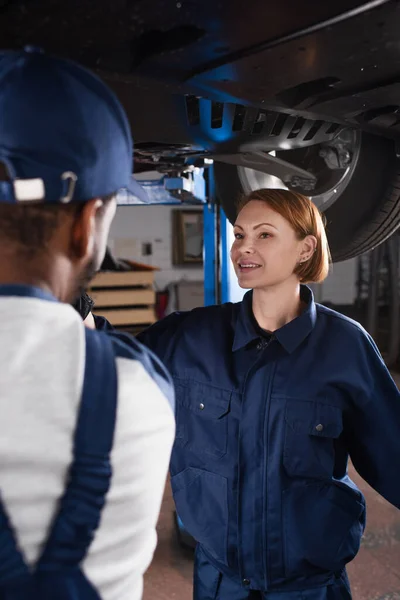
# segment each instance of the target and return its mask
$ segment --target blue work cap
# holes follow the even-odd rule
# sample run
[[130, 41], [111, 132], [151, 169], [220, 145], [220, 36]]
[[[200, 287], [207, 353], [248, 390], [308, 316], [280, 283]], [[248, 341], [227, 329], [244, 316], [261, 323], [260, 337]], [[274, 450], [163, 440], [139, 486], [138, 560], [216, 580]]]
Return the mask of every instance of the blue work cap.
[[128, 119], [117, 97], [98, 77], [75, 63], [46, 55], [39, 49], [28, 47], [21, 51], [0, 52], [0, 161], [7, 169], [10, 181], [0, 181], [0, 202], [23, 203], [38, 201], [49, 203], [83, 202], [120, 191], [126, 190], [144, 202], [148, 201], [145, 191], [132, 177], [133, 145]]

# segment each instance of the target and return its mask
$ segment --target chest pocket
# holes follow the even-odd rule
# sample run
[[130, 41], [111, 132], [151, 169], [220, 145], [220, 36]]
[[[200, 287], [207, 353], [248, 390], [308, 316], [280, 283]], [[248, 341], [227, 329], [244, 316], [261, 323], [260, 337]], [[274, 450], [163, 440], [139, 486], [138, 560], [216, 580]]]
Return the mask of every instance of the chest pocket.
[[286, 471], [291, 477], [329, 478], [333, 476], [335, 456], [334, 447], [334, 440], [339, 437], [343, 429], [342, 409], [338, 407], [317, 402], [308, 402], [288, 400], [286, 405], [285, 416], [285, 436], [283, 462]]
[[211, 457], [220, 458], [227, 453], [228, 428], [228, 415], [230, 410], [231, 396], [233, 392], [191, 380], [185, 380], [174, 378], [176, 398], [176, 443], [181, 446], [186, 446], [198, 454], [207, 455]]

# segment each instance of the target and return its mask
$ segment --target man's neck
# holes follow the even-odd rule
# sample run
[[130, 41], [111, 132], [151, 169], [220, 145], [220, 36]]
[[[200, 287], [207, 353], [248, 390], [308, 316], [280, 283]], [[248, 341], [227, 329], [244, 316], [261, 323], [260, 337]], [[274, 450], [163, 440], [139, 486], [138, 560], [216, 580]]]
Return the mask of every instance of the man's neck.
[[274, 332], [299, 316], [304, 308], [300, 295], [300, 283], [296, 280], [289, 280], [281, 285], [267, 288], [257, 289], [253, 290], [253, 301], [252, 303], [253, 313], [258, 324], [261, 328], [267, 331]]
[[69, 278], [68, 269], [58, 261], [51, 262], [45, 259], [42, 261], [38, 259], [31, 260], [27, 257], [25, 261], [18, 257], [13, 256], [6, 252], [0, 264], [0, 285], [26, 285], [36, 287], [51, 294], [63, 302], [69, 302]]

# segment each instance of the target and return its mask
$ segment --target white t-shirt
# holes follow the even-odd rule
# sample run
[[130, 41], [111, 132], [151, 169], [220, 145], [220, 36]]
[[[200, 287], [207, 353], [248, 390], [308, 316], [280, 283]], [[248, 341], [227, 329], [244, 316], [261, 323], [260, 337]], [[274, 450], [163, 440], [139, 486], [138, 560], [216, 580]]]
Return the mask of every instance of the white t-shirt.
[[[85, 338], [84, 325], [75, 310], [67, 305], [31, 297], [0, 296], [0, 488], [3, 502], [16, 534], [17, 540], [28, 564], [34, 565], [42, 550], [64, 489], [72, 457], [73, 439], [82, 390], [85, 362]], [[138, 600], [142, 597], [143, 575], [151, 561], [156, 544], [156, 526], [162, 499], [175, 430], [173, 410], [167, 400], [140, 362], [124, 358], [117, 358], [118, 402], [114, 444], [111, 456], [113, 474], [99, 528], [83, 564], [83, 571], [104, 600]]]

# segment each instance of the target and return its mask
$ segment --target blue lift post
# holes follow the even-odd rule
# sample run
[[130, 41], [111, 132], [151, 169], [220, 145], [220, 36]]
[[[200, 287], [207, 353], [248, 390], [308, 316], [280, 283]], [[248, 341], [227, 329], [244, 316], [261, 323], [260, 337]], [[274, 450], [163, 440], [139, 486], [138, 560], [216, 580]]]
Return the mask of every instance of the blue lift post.
[[[154, 180], [139, 180], [147, 193], [151, 204], [163, 205], [168, 204], [182, 205], [182, 201], [189, 200], [191, 204], [203, 203], [203, 215], [204, 219], [203, 232], [204, 295], [204, 306], [230, 301], [229, 271], [228, 228], [226, 216], [218, 204], [215, 191], [214, 168], [212, 163], [206, 169], [201, 168], [195, 169], [192, 175], [193, 180], [182, 177], [169, 177], [163, 176]], [[144, 204], [139, 199], [128, 193], [121, 192], [118, 197], [118, 205]], [[207, 171], [206, 178], [204, 171]]]
[[220, 242], [219, 246], [220, 254], [220, 289], [221, 303], [225, 303], [230, 301], [230, 285], [229, 276], [230, 268], [229, 270], [230, 258], [228, 232], [228, 226], [229, 228], [228, 220], [221, 206], [219, 210], [220, 212]]
[[214, 171], [213, 164], [208, 167], [207, 188], [207, 201], [203, 209], [203, 241], [204, 287], [204, 306], [214, 305], [217, 301], [218, 292], [217, 255], [216, 249], [217, 243], [217, 210], [215, 194]]
[[227, 219], [223, 209], [219, 206], [216, 198], [214, 178], [214, 168], [212, 164], [208, 169], [208, 200], [203, 209], [204, 221], [204, 306], [227, 302], [229, 301], [229, 260]]
[[204, 227], [203, 231], [204, 239], [203, 257], [204, 267], [204, 305], [207, 306], [217, 303], [218, 292], [217, 269], [217, 254], [216, 250], [217, 236], [217, 208], [215, 204], [211, 203], [206, 203], [203, 209]]

